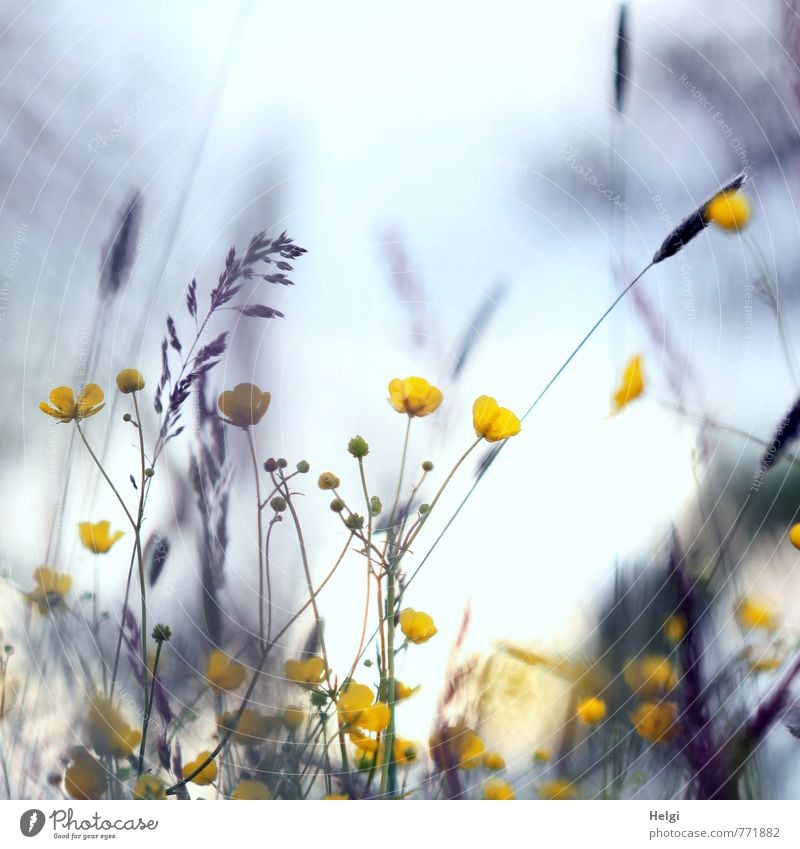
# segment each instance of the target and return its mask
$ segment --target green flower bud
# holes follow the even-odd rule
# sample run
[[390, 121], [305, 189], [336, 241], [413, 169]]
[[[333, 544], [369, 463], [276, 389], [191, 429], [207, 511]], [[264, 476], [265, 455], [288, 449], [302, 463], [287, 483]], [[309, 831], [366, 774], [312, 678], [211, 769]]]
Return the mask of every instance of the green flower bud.
[[283, 469], [287, 468], [288, 464], [287, 460], [283, 458], [278, 458], [277, 463], [278, 468]]
[[152, 637], [157, 643], [161, 643], [169, 641], [171, 637], [171, 630], [168, 625], [160, 624], [155, 626], [152, 633]]
[[125, 413], [122, 418], [123, 418], [123, 421], [127, 423], [132, 421], [132, 417], [130, 413]]
[[348, 516], [346, 520], [346, 525], [349, 529], [354, 530], [361, 530], [364, 525], [364, 517], [359, 514], [352, 513]]
[[344, 502], [340, 499], [336, 498], [331, 501], [330, 506], [331, 510], [336, 513], [340, 513], [345, 507]]
[[287, 501], [281, 496], [279, 495], [272, 498], [270, 502], [271, 508], [277, 513], [285, 511], [287, 507]]
[[311, 693], [311, 702], [312, 706], [319, 708], [324, 707], [327, 703], [328, 699], [328, 695], [322, 691], [316, 690]]
[[303, 460], [298, 462], [296, 467], [298, 472], [302, 474], [306, 474], [310, 469], [310, 465], [307, 461]]
[[370, 512], [372, 516], [379, 516], [382, 510], [382, 504], [380, 498], [376, 496], [372, 496], [370, 500]]
[[422, 463], [422, 467], [423, 471], [427, 472], [431, 472], [434, 467], [433, 461], [427, 460]]
[[420, 515], [424, 515], [428, 513], [430, 509], [430, 505], [426, 503], [419, 505], [418, 511]]
[[153, 468], [149, 467], [144, 470], [145, 477], [149, 478], [153, 477], [155, 473]]
[[355, 458], [364, 458], [369, 452], [369, 447], [366, 441], [359, 434], [350, 440], [348, 444], [348, 452]]
[[318, 485], [321, 490], [332, 490], [338, 488], [340, 485], [340, 480], [336, 475], [331, 472], [325, 472], [318, 478]]

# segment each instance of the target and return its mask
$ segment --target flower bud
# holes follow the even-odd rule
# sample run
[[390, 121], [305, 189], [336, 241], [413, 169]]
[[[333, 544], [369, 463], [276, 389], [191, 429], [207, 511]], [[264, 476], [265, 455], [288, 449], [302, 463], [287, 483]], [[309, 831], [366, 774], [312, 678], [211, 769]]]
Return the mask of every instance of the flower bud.
[[370, 512], [372, 516], [379, 516], [382, 510], [382, 504], [380, 498], [376, 496], [372, 496], [370, 500]]
[[359, 435], [357, 435], [351, 439], [348, 444], [348, 452], [355, 458], [364, 458], [369, 452], [369, 447], [366, 441]]
[[132, 421], [132, 417], [130, 413], [125, 413], [122, 418], [123, 418], [123, 421], [127, 423]]
[[287, 468], [288, 464], [287, 460], [283, 458], [278, 458], [277, 463], [278, 468], [283, 469]]
[[145, 477], [149, 478], [153, 477], [155, 473], [153, 468], [149, 467], [147, 467], [144, 472], [145, 476]]
[[144, 378], [138, 370], [133, 368], [127, 368], [118, 373], [116, 380], [117, 385], [120, 391], [124, 394], [129, 394], [143, 389], [145, 385]]
[[359, 514], [352, 513], [348, 516], [345, 523], [348, 528], [352, 530], [361, 530], [364, 525], [364, 517]]
[[420, 515], [424, 515], [428, 513], [430, 509], [430, 505], [426, 503], [419, 505], [418, 511]]
[[272, 498], [270, 502], [271, 508], [277, 513], [285, 511], [287, 507], [287, 501], [281, 496], [279, 495]]
[[330, 506], [331, 510], [336, 513], [340, 513], [344, 509], [345, 505], [341, 499], [336, 498], [331, 501]]
[[171, 630], [168, 625], [160, 624], [155, 626], [152, 633], [152, 637], [157, 643], [161, 643], [169, 641], [171, 637]]
[[338, 488], [340, 485], [340, 480], [336, 475], [331, 472], [325, 472], [318, 478], [318, 485], [321, 490], [332, 490]]
[[269, 458], [264, 464], [265, 471], [271, 474], [278, 470], [278, 466], [277, 461], [273, 458]]
[[427, 460], [422, 463], [422, 467], [423, 471], [427, 472], [431, 472], [434, 467], [433, 461]]
[[302, 460], [297, 463], [296, 469], [299, 473], [304, 474], [308, 473], [310, 469], [310, 465], [306, 460]]

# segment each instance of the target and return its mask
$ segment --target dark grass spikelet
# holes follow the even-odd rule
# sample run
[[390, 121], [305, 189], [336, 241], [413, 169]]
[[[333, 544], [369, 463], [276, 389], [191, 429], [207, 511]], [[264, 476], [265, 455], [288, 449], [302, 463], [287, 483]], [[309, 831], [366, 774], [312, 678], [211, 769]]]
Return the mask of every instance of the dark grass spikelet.
[[800, 654], [784, 675], [779, 683], [763, 700], [757, 707], [745, 726], [740, 743], [742, 753], [748, 754], [763, 741], [769, 731], [790, 712], [793, 706], [792, 693], [792, 686], [800, 674]]
[[509, 291], [509, 285], [504, 281], [499, 281], [483, 299], [476, 312], [463, 334], [452, 373], [451, 378], [456, 379], [461, 375], [472, 353], [480, 342], [484, 331]]
[[747, 177], [745, 172], [741, 172], [729, 181], [675, 227], [662, 243], [660, 247], [653, 257], [652, 264], [656, 264], [676, 254], [701, 232], [705, 229], [709, 222], [707, 215], [708, 207], [712, 200], [724, 192], [738, 190], [745, 184]]
[[631, 62], [630, 45], [628, 34], [628, 18], [629, 12], [627, 2], [621, 2], [619, 10], [615, 48], [614, 102], [616, 112], [621, 115], [624, 111], [624, 107], [629, 83]]
[[778, 425], [769, 446], [762, 456], [760, 462], [762, 470], [767, 473], [788, 447], [800, 434], [800, 399], [799, 397], [792, 407]]
[[102, 295], [113, 296], [127, 284], [135, 257], [135, 248], [141, 221], [141, 195], [137, 190], [129, 198], [118, 217], [110, 238], [103, 251], [100, 273], [100, 290]]
[[145, 557], [147, 564], [146, 572], [148, 577], [148, 582], [151, 587], [154, 586], [159, 579], [166, 564], [170, 549], [170, 543], [168, 538], [155, 534], [149, 539], [145, 549]]

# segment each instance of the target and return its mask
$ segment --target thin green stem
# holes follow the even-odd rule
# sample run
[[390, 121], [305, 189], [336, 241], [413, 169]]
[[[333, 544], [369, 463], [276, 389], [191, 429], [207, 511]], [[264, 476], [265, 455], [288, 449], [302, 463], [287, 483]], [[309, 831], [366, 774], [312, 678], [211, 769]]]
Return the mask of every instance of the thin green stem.
[[143, 726], [138, 761], [138, 768], [137, 777], [142, 775], [143, 770], [147, 733], [152, 710], [158, 666], [163, 645], [163, 640], [157, 640], [156, 651], [152, 671], [148, 670], [146, 674], [150, 674], [150, 692], [143, 720]]
[[262, 514], [263, 508], [261, 497], [260, 475], [254, 434], [252, 428], [246, 428], [251, 456], [255, 481], [257, 514], [258, 554], [259, 598], [259, 634], [262, 651], [265, 646], [264, 613], [264, 581], [265, 577], [263, 545], [263, 529]]

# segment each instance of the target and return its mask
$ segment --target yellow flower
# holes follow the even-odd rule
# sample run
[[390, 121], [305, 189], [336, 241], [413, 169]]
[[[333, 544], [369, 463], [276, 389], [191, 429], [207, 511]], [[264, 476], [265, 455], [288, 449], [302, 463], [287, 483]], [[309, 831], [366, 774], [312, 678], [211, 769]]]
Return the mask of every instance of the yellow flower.
[[[201, 786], [209, 785], [217, 779], [217, 765], [215, 760], [211, 760], [198, 774], [190, 780], [194, 783]], [[210, 755], [210, 751], [205, 751], [200, 752], [196, 759], [183, 766], [183, 778], [185, 779], [195, 771]]]
[[73, 389], [69, 387], [57, 387], [50, 392], [49, 397], [52, 407], [45, 402], [41, 402], [39, 406], [40, 410], [64, 423], [85, 419], [96, 414], [105, 406], [103, 402], [104, 392], [95, 384], [91, 383], [86, 385], [79, 394], [76, 402]]
[[749, 597], [744, 597], [736, 608], [736, 618], [743, 629], [750, 630], [760, 629], [769, 630], [775, 630], [778, 626], [778, 620], [768, 603], [762, 600]]
[[62, 605], [65, 597], [72, 585], [72, 578], [67, 575], [61, 574], [45, 566], [36, 569], [33, 573], [33, 579], [36, 585], [33, 591], [29, 592], [26, 597], [30, 603], [37, 605], [41, 614], [46, 616], [49, 611]]
[[101, 521], [96, 523], [86, 522], [82, 522], [78, 524], [79, 535], [81, 542], [86, 549], [96, 554], [102, 554], [107, 553], [117, 540], [118, 541], [125, 533], [120, 530], [110, 534], [110, 521]]
[[729, 230], [740, 230], [748, 223], [750, 216], [750, 205], [746, 196], [741, 192], [734, 190], [719, 193], [708, 203], [705, 209], [705, 218], [707, 222], [713, 222], [724, 229]]
[[785, 658], [783, 653], [776, 647], [772, 646], [749, 646], [742, 652], [741, 657], [746, 661], [753, 672], [773, 671], [781, 666]]
[[297, 730], [304, 724], [306, 717], [306, 713], [303, 708], [295, 706], [289, 706], [282, 711], [282, 720], [287, 729], [292, 730]]
[[790, 528], [789, 535], [789, 539], [794, 547], [800, 549], [800, 523], [796, 523]]
[[502, 770], [506, 768], [506, 763], [503, 757], [499, 753], [493, 752], [488, 752], [484, 754], [483, 762], [483, 766], [487, 769], [494, 771]]
[[495, 778], [486, 782], [484, 786], [484, 798], [487, 800], [514, 800], [516, 797], [512, 786], [504, 780]]
[[420, 688], [420, 684], [415, 687], [411, 687], [398, 680], [395, 680], [395, 701], [401, 701], [413, 696]]
[[517, 416], [509, 410], [499, 406], [496, 400], [484, 394], [476, 399], [473, 406], [473, 424], [477, 436], [482, 437], [488, 442], [497, 442], [518, 434], [521, 429], [521, 423]]
[[623, 678], [633, 692], [644, 698], [651, 698], [665, 694], [676, 688], [678, 681], [678, 672], [674, 664], [666, 656], [655, 654], [628, 661], [623, 670]]
[[398, 378], [393, 379], [389, 384], [390, 402], [393, 408], [400, 413], [405, 413], [411, 417], [424, 417], [434, 412], [441, 405], [443, 398], [442, 392], [423, 378], [413, 376], [402, 380]]
[[116, 382], [119, 389], [123, 394], [129, 394], [143, 389], [145, 385], [144, 379], [140, 372], [134, 368], [128, 368], [119, 372], [116, 378]]
[[481, 738], [471, 729], [460, 722], [455, 725], [442, 727], [430, 740], [430, 748], [433, 759], [441, 771], [451, 769], [455, 763], [461, 768], [467, 770], [475, 768], [482, 764], [485, 751], [485, 747]]
[[221, 650], [212, 650], [208, 660], [206, 670], [206, 677], [215, 693], [221, 693], [225, 691], [232, 691], [241, 686], [246, 677], [245, 667]]
[[636, 732], [644, 739], [652, 743], [666, 743], [673, 739], [677, 733], [678, 707], [676, 703], [671, 701], [654, 702], [648, 701], [641, 704], [630, 714], [630, 718]]
[[131, 755], [141, 739], [141, 732], [129, 726], [122, 716], [109, 699], [103, 696], [98, 696], [89, 703], [88, 727], [87, 731], [89, 740], [98, 755], [112, 756], [124, 758]]
[[224, 391], [219, 397], [218, 406], [223, 415], [223, 419], [226, 423], [237, 427], [246, 428], [259, 423], [269, 407], [271, 396], [269, 392], [262, 392], [258, 386], [248, 383], [237, 384], [233, 390]]
[[577, 712], [580, 718], [588, 724], [596, 724], [602, 721], [605, 717], [607, 711], [605, 701], [597, 697], [592, 697], [584, 699], [580, 702], [577, 708]]
[[[230, 739], [235, 742], [245, 745], [256, 745], [266, 740], [270, 732], [276, 730], [281, 722], [274, 717], [261, 714], [252, 709], [245, 709], [242, 714]], [[221, 734], [233, 727], [236, 717], [236, 712], [232, 711], [221, 714], [217, 718], [217, 726]]]
[[541, 799], [546, 800], [572, 800], [577, 798], [577, 787], [571, 782], [565, 779], [554, 779], [538, 786], [537, 792]]
[[685, 616], [681, 614], [674, 614], [668, 618], [664, 626], [664, 635], [667, 640], [674, 644], [680, 642], [687, 632], [688, 626]]
[[645, 389], [645, 385], [642, 366], [642, 359], [640, 355], [635, 355], [628, 362], [623, 371], [619, 386], [612, 396], [613, 413], [617, 413], [635, 399], [642, 395]]
[[303, 660], [286, 660], [284, 667], [286, 678], [294, 682], [312, 687], [317, 685], [324, 679], [326, 670], [323, 658], [318, 656], [313, 656]]
[[533, 754], [533, 758], [535, 762], [541, 763], [545, 763], [551, 760], [552, 756], [552, 752], [548, 749], [543, 747], [541, 747], [534, 750]]
[[328, 470], [327, 472], [322, 473], [318, 479], [318, 487], [322, 490], [336, 490], [340, 485], [340, 478]]
[[107, 777], [106, 772], [101, 763], [84, 748], [77, 748], [70, 753], [71, 761], [65, 772], [65, 790], [70, 797], [77, 800], [98, 800], [105, 794], [107, 787]]
[[423, 612], [418, 612], [411, 608], [407, 608], [399, 613], [399, 620], [402, 631], [410, 643], [417, 644], [421, 644], [426, 642], [434, 636], [439, 631], [434, 625], [433, 620], [429, 615]]
[[259, 781], [255, 780], [243, 780], [235, 788], [230, 798], [233, 800], [268, 800], [272, 798], [269, 790], [266, 785]]
[[340, 723], [369, 731], [377, 732], [385, 729], [389, 724], [391, 713], [388, 705], [382, 702], [373, 703], [375, 697], [370, 687], [351, 681], [343, 687], [338, 696], [337, 707]]
[[372, 754], [377, 753], [379, 746], [378, 740], [365, 735], [356, 728], [352, 728], [349, 733], [351, 741], [359, 750], [368, 754]]
[[140, 775], [133, 789], [133, 798], [137, 800], [166, 800], [166, 790], [164, 782], [161, 778], [151, 773]]
[[348, 800], [351, 798], [346, 794], [327, 794], [321, 798], [323, 800]]
[[418, 756], [418, 746], [412, 741], [395, 737], [393, 742], [394, 762], [400, 766], [407, 766], [416, 760]]

